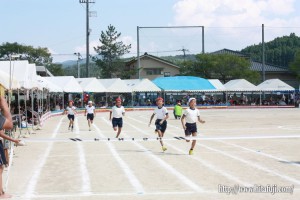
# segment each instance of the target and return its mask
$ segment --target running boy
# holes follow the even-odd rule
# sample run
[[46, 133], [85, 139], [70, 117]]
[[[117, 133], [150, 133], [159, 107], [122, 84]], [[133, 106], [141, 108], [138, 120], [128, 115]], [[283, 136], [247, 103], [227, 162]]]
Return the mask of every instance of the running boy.
[[[150, 119], [149, 126], [151, 125], [152, 120], [154, 117], [155, 114], [157, 118], [155, 122], [156, 130], [158, 133], [159, 137], [163, 138], [166, 129], [167, 127], [167, 120], [169, 116], [168, 117], [168, 112], [166, 108], [163, 105], [163, 98], [159, 97], [156, 100], [157, 107], [155, 108], [154, 112], [151, 117]], [[161, 139], [160, 141], [162, 148], [163, 151], [165, 151], [168, 149], [163, 145], [163, 141]]]
[[[182, 124], [183, 128], [185, 131], [185, 135], [186, 137], [190, 137], [192, 135], [193, 137], [197, 136], [197, 127], [196, 122], [205, 123], [205, 121], [201, 120], [199, 111], [196, 107], [196, 99], [194, 98], [190, 98], [188, 101], [189, 108], [185, 110], [181, 119]], [[196, 144], [196, 140], [193, 140], [192, 143], [191, 147], [189, 151], [189, 155], [192, 155], [193, 153], [194, 148]], [[190, 142], [190, 140], [185, 140], [188, 142]]]
[[117, 132], [116, 138], [118, 138], [121, 132], [123, 125], [123, 121], [122, 116], [125, 116], [125, 110], [123, 106], [121, 104], [122, 101], [121, 98], [118, 97], [116, 100], [116, 105], [112, 107], [112, 111], [111, 109], [110, 114], [109, 120], [112, 120], [112, 124], [114, 131], [118, 131]]
[[84, 115], [87, 116], [88, 123], [89, 129], [90, 132], [91, 130], [91, 124], [93, 124], [93, 120], [96, 115], [95, 110], [95, 106], [94, 108], [93, 103], [92, 101], [88, 101], [88, 105], [85, 107], [85, 111]]
[[74, 119], [75, 119], [76, 108], [77, 107], [73, 106], [73, 101], [69, 101], [69, 105], [66, 108], [63, 114], [67, 114], [66, 113], [68, 114], [69, 124], [68, 130], [70, 130], [70, 128], [73, 132]]

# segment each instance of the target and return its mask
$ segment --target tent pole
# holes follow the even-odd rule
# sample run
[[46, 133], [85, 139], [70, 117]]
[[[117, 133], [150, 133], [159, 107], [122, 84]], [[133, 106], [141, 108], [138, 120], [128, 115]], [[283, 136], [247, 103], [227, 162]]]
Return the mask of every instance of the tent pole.
[[19, 89], [17, 89], [18, 97], [18, 105], [19, 119], [19, 126], [21, 129], [21, 119], [22, 121], [21, 116], [20, 101], [20, 93]]
[[62, 105], [63, 109], [62, 107], [63, 111], [65, 107], [64, 102], [64, 91], [62, 94], [62, 100], [63, 100]]
[[34, 110], [34, 93], [33, 89], [31, 89], [31, 93], [32, 97], [31, 100], [31, 104], [32, 110], [31, 108], [32, 112], [32, 129], [33, 131], [34, 119], [34, 112], [33, 114]]

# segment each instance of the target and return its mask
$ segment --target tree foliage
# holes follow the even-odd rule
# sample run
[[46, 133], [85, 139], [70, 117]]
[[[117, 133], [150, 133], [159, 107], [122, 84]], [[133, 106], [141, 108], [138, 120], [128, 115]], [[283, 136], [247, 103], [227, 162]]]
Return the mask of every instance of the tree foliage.
[[51, 63], [53, 64], [49, 64], [47, 67], [48, 70], [55, 76], [64, 76], [65, 74], [64, 69], [63, 69], [61, 64], [57, 64]]
[[[296, 36], [295, 33], [291, 33], [289, 36], [285, 36], [276, 38], [274, 40], [265, 43], [265, 59], [266, 63], [284, 67], [288, 67], [290, 62], [294, 60], [295, 53], [299, 50], [300, 50], [300, 37]], [[252, 59], [256, 61], [262, 62], [262, 45], [260, 42], [258, 45], [255, 45], [249, 46], [240, 51], [243, 53], [249, 54]]]
[[37, 65], [44, 65], [44, 66], [50, 63], [52, 63], [52, 59], [51, 54], [48, 49], [49, 48], [40, 47], [34, 48], [33, 46], [23, 45], [16, 42], [14, 43], [5, 42], [7, 43], [3, 43], [0, 47], [0, 58], [5, 59], [9, 59], [10, 54], [20, 54], [20, 59], [24, 60], [28, 60], [30, 63], [34, 63]]
[[121, 78], [128, 76], [128, 73], [134, 73], [129, 71], [125, 70], [125, 64], [126, 63], [122, 62], [121, 57], [125, 54], [130, 52], [131, 44], [130, 45], [126, 45], [121, 41], [120, 40], [121, 33], [117, 32], [115, 27], [111, 25], [109, 25], [107, 30], [106, 31], [102, 31], [99, 40], [101, 44], [101, 45], [94, 48], [95, 52], [96, 51], [99, 56], [95, 57], [94, 56], [94, 60], [101, 70], [101, 77], [104, 78], [120, 77]]
[[181, 74], [186, 75], [197, 76], [209, 79], [219, 79], [224, 83], [232, 79], [239, 79], [241, 78], [246, 79], [251, 82], [256, 83], [259, 81], [259, 74], [256, 72], [250, 70], [250, 61], [244, 58], [233, 55], [227, 54], [220, 54], [216, 55], [212, 54], [197, 54], [196, 57], [196, 61], [189, 61], [185, 62], [185, 67], [181, 67]]
[[290, 70], [296, 74], [298, 80], [300, 80], [300, 50], [296, 52], [295, 57], [293, 62], [291, 62], [289, 66]]

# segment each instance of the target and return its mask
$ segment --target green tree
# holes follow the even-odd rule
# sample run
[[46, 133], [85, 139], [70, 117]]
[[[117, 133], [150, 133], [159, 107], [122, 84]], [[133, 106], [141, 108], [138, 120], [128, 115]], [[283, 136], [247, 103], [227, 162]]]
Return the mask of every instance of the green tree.
[[290, 63], [289, 67], [292, 72], [296, 74], [298, 80], [300, 80], [300, 50], [296, 52], [295, 56], [294, 61]]
[[234, 55], [226, 54], [220, 54], [216, 55], [212, 54], [197, 54], [195, 62], [190, 61], [187, 65], [181, 69], [181, 74], [186, 75], [198, 76], [209, 79], [219, 79], [224, 83], [232, 79], [239, 79], [241, 78], [246, 79], [251, 82], [256, 83], [259, 81], [259, 74], [256, 72], [250, 70], [250, 61], [245, 58], [239, 57]]
[[35, 63], [37, 65], [46, 65], [50, 63], [52, 63], [53, 57], [52, 59], [51, 54], [48, 49], [49, 48], [39, 47], [35, 48], [32, 46], [23, 45], [15, 42], [16, 43], [7, 43], [9, 42], [1, 44], [0, 47], [0, 58], [5, 59], [9, 59], [10, 54], [21, 54], [20, 58], [23, 60], [27, 60], [31, 63]]
[[49, 64], [47, 67], [48, 70], [55, 76], [64, 76], [65, 74], [61, 64]]
[[[273, 40], [265, 43], [265, 58], [266, 63], [284, 67], [288, 67], [290, 62], [294, 60], [295, 53], [299, 50], [300, 50], [300, 37], [298, 37], [295, 33], [291, 33], [289, 36], [285, 36], [276, 38]], [[242, 53], [249, 54], [252, 59], [259, 62], [262, 62], [262, 44], [260, 43], [256, 45], [249, 46], [241, 50]]]
[[126, 68], [125, 63], [122, 61], [121, 56], [125, 54], [130, 52], [129, 49], [131, 48], [131, 44], [129, 45], [125, 45], [122, 41], [118, 41], [121, 35], [122, 34], [117, 32], [114, 26], [110, 25], [109, 25], [107, 30], [105, 31], [106, 32], [102, 31], [99, 39], [101, 45], [93, 48], [97, 52], [98, 56], [94, 57], [94, 60], [99, 68], [101, 69], [101, 77], [104, 78], [118, 77], [123, 78], [123, 76], [127, 76], [133, 73], [130, 69], [126, 70]]

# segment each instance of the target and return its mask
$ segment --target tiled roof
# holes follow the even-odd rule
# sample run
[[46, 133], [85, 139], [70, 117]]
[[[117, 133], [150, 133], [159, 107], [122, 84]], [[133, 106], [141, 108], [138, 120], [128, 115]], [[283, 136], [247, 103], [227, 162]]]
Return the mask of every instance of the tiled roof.
[[[265, 71], [268, 72], [289, 72], [289, 69], [275, 66], [271, 65], [265, 64]], [[253, 61], [251, 61], [251, 64], [250, 69], [254, 71], [262, 71], [262, 63]]]

